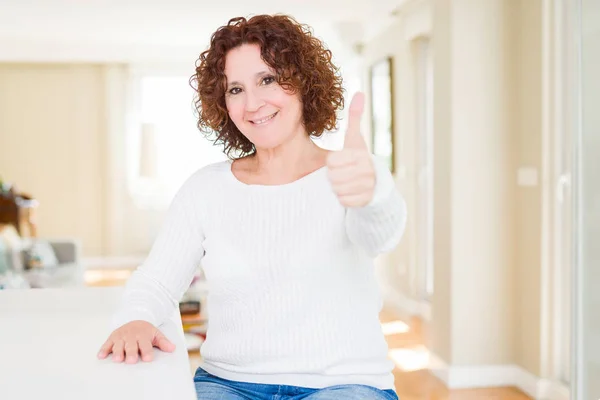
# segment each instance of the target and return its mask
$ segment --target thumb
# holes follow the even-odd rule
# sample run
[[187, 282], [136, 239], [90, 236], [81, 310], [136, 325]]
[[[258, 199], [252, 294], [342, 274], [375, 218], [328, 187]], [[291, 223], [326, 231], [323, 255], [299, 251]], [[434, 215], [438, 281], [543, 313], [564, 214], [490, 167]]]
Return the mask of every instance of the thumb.
[[165, 352], [173, 352], [175, 349], [175, 345], [166, 338], [163, 333], [157, 330], [154, 336], [153, 341], [153, 346], [156, 347]]
[[344, 149], [350, 148], [355, 149], [367, 149], [367, 145], [360, 131], [361, 120], [364, 109], [364, 94], [361, 92], [357, 92], [352, 99], [349, 108], [349, 115], [348, 124], [345, 137], [344, 145]]

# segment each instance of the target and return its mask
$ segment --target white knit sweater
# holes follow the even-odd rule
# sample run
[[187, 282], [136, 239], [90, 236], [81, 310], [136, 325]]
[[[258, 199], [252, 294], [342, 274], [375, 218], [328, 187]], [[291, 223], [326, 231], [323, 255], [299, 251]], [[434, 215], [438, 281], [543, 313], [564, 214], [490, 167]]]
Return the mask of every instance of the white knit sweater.
[[375, 195], [370, 204], [362, 208], [346, 209], [340, 204], [331, 187], [324, 167], [292, 183], [273, 186], [243, 184], [232, 174], [230, 161], [216, 163], [201, 169], [187, 180], [174, 199], [163, 227], [145, 261], [130, 278], [126, 288], [123, 305], [115, 316], [114, 327], [139, 318], [158, 326], [173, 313], [199, 265], [204, 269], [209, 290], [208, 301], [209, 324], [207, 338], [201, 349], [204, 370], [229, 380], [320, 388], [340, 384], [363, 384], [385, 389], [393, 388], [393, 364], [387, 357], [387, 346], [378, 318], [382, 303], [374, 272], [373, 257], [396, 247], [403, 233], [406, 219], [405, 202], [395, 187], [392, 176], [386, 166], [374, 158], [377, 181]]

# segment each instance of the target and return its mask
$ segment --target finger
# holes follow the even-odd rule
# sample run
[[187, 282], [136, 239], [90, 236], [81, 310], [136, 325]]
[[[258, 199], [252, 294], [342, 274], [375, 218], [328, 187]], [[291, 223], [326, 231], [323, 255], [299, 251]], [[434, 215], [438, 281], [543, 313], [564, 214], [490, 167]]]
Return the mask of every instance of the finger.
[[116, 340], [112, 350], [113, 355], [112, 359], [116, 362], [122, 362], [124, 359], [124, 341], [122, 340]]
[[102, 346], [99, 351], [98, 356], [99, 359], [104, 359], [111, 353], [113, 346], [113, 341], [111, 340], [107, 340]]
[[366, 194], [361, 194], [341, 196], [338, 197], [341, 204], [345, 207], [362, 207], [368, 204], [370, 197]]
[[328, 154], [327, 161], [327, 166], [330, 168], [336, 168], [354, 165], [358, 163], [360, 159], [359, 154], [355, 151], [349, 150], [344, 151], [333, 151]]
[[350, 166], [343, 167], [333, 170], [329, 170], [328, 176], [330, 181], [333, 186], [343, 185], [354, 182], [359, 181], [368, 176], [357, 168]]
[[348, 124], [344, 144], [344, 148], [366, 149], [367, 145], [360, 132], [361, 119], [364, 109], [364, 93], [358, 92], [352, 98], [349, 108]]
[[151, 342], [147, 340], [139, 340], [138, 343], [139, 351], [140, 349], [141, 359], [145, 362], [149, 362], [153, 360], [153, 348]]
[[339, 184], [333, 185], [333, 189], [336, 194], [340, 197], [347, 196], [352, 196], [362, 194], [369, 191], [373, 190], [374, 186], [370, 179], [359, 179], [350, 181]]
[[171, 352], [175, 350], [175, 345], [168, 340], [160, 331], [157, 331], [154, 338], [153, 345], [163, 351], [167, 352]]
[[343, 184], [347, 182], [351, 182], [363, 179], [363, 178], [370, 177], [372, 173], [370, 169], [366, 168], [360, 163], [346, 165], [328, 169], [328, 177], [332, 185]]
[[129, 342], [125, 344], [125, 352], [126, 356], [125, 360], [127, 364], [133, 364], [137, 363], [138, 359], [138, 352], [139, 350], [137, 341], [132, 341], [134, 342]]

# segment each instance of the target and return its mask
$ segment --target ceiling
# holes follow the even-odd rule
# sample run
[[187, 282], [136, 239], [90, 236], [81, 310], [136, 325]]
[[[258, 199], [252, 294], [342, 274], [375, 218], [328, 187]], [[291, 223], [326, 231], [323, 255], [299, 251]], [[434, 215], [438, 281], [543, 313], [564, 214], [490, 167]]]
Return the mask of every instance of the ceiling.
[[152, 60], [180, 58], [187, 59], [205, 48], [212, 32], [234, 16], [247, 16], [264, 13], [284, 13], [292, 15], [301, 22], [311, 25], [316, 35], [322, 38], [334, 52], [350, 48], [350, 43], [371, 38], [392, 21], [391, 13], [403, 0], [242, 0], [223, 0], [219, 2], [201, 0], [0, 0], [0, 60], [47, 60], [64, 58], [88, 60], [121, 60], [143, 59]]

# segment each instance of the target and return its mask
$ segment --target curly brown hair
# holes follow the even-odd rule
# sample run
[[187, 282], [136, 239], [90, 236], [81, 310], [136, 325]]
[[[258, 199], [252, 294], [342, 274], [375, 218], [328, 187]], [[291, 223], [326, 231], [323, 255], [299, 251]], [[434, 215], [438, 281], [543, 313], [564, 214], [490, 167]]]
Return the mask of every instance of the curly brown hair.
[[225, 153], [231, 158], [231, 153], [237, 153], [241, 157], [255, 152], [255, 147], [239, 130], [229, 118], [225, 102], [226, 85], [225, 60], [228, 51], [245, 44], [258, 44], [261, 49], [261, 58], [274, 70], [279, 84], [284, 90], [294, 93], [299, 93], [303, 107], [302, 116], [303, 124], [308, 134], [314, 137], [319, 137], [327, 130], [337, 129], [338, 111], [344, 107], [342, 80], [338, 68], [332, 63], [332, 54], [319, 39], [313, 36], [311, 28], [307, 25], [298, 23], [292, 16], [278, 15], [259, 15], [248, 19], [241, 17], [230, 19], [227, 25], [221, 27], [212, 35], [209, 48], [201, 54], [196, 63], [195, 73], [189, 80], [196, 93], [194, 103], [198, 118], [197, 127], [209, 137], [213, 137], [214, 144], [223, 144]]

